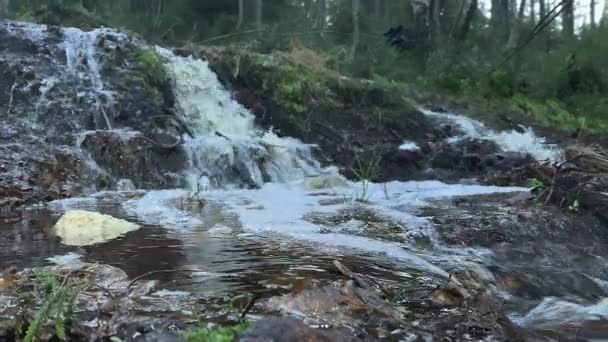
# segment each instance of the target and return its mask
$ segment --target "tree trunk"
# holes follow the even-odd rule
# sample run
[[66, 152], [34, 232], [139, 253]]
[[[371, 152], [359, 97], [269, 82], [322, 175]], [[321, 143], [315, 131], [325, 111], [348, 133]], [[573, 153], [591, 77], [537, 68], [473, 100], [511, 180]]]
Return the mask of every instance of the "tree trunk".
[[374, 5], [374, 14], [376, 19], [380, 19], [381, 17], [381, 0], [375, 0]]
[[595, 28], [596, 24], [595, 19], [596, 13], [595, 15], [596, 5], [596, 1], [594, 0], [590, 0], [590, 24], [592, 28]]
[[318, 20], [317, 18], [318, 25], [317, 25], [319, 30], [323, 31], [326, 29], [327, 25], [327, 5], [326, 0], [319, 0], [317, 1], [318, 5]]
[[539, 18], [541, 19], [545, 18], [546, 14], [546, 0], [539, 0]]
[[244, 0], [238, 0], [238, 15], [236, 27], [236, 31], [241, 31], [244, 19], [244, 10], [245, 12], [244, 4]]
[[256, 29], [258, 30], [262, 30], [263, 20], [263, 0], [256, 0], [255, 15]]
[[521, 28], [522, 22], [523, 24], [523, 19], [525, 12], [526, 0], [521, 0], [518, 12], [514, 21], [512, 25], [507, 46], [508, 49], [513, 49], [518, 45]]
[[509, 11], [509, 0], [492, 0], [491, 19], [491, 26], [494, 31], [496, 36], [500, 39], [506, 39], [508, 33], [509, 21], [510, 14]]
[[562, 13], [562, 19], [563, 33], [565, 37], [570, 38], [574, 37], [574, 0], [564, 0], [564, 9]]
[[359, 43], [360, 39], [359, 15], [360, 5], [360, 0], [352, 0], [352, 20], [353, 30], [352, 39], [352, 43], [349, 55], [350, 61], [354, 60]]
[[601, 22], [602, 25], [607, 25], [608, 23], [608, 0], [604, 0], [604, 5]]
[[459, 27], [460, 24], [462, 20], [462, 18], [467, 1], [465, 0], [460, 0], [460, 4], [457, 15], [452, 24], [452, 26], [449, 33], [449, 37], [450, 39], [454, 36], [456, 28]]
[[535, 7], [536, 3], [535, 0], [530, 0], [530, 22], [532, 23], [533, 27], [536, 23]]
[[478, 11], [478, 0], [471, 0], [471, 2], [464, 19], [463, 25], [461, 26], [461, 30], [458, 37], [459, 40], [462, 41], [466, 40], [469, 31], [472, 26], [475, 19], [475, 17]]
[[435, 44], [439, 45], [441, 40], [441, 24], [440, 20], [441, 6], [440, 0], [431, 0], [429, 9], [430, 13], [429, 23], [431, 23], [431, 33], [433, 40]]

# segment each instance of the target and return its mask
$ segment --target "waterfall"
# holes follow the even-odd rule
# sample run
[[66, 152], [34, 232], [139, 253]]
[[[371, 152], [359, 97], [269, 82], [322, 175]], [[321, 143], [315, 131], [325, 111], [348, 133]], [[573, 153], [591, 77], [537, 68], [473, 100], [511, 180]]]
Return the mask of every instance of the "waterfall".
[[184, 146], [189, 158], [189, 165], [185, 173], [189, 189], [194, 192], [204, 191], [211, 188], [234, 187], [259, 187], [266, 182], [285, 182], [319, 174], [322, 170], [319, 164], [312, 155], [311, 146], [290, 138], [280, 138], [271, 131], [265, 131], [255, 126], [253, 114], [233, 99], [231, 94], [223, 87], [217, 76], [210, 68], [207, 62], [193, 57], [178, 57], [168, 50], [157, 47], [158, 52], [166, 61], [166, 68], [173, 80], [178, 110], [194, 134], [194, 138], [186, 138]]

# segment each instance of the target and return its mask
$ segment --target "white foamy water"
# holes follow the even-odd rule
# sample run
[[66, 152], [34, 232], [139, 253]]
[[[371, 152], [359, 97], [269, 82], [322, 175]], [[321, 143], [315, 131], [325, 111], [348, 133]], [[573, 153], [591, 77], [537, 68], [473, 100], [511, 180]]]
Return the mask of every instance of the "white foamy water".
[[129, 200], [122, 205], [129, 216], [137, 217], [139, 221], [152, 225], [159, 225], [174, 228], [191, 228], [200, 225], [201, 221], [196, 218], [189, 212], [182, 210], [183, 204], [190, 199], [190, 193], [184, 190], [160, 190], [146, 193], [142, 198]]
[[205, 61], [191, 57], [178, 57], [166, 49], [158, 48], [158, 52], [167, 60], [166, 66], [175, 83], [174, 89], [181, 114], [192, 129], [195, 137], [186, 139], [185, 147], [189, 156], [189, 165], [186, 176], [190, 189], [195, 192], [224, 187], [258, 187], [267, 181], [282, 182], [319, 174], [321, 170], [319, 163], [311, 156], [311, 146], [294, 139], [279, 138], [274, 133], [261, 131], [254, 126], [254, 115], [233, 99], [231, 94], [223, 86]]
[[[205, 200], [221, 205], [225, 213], [235, 214], [238, 219], [238, 228], [250, 233], [280, 237], [310, 242], [329, 249], [338, 248], [341, 252], [352, 250], [354, 254], [360, 252], [384, 255], [437, 275], [448, 276], [436, 263], [458, 265], [468, 262], [479, 263], [488, 252], [441, 247], [437, 240], [433, 226], [429, 220], [415, 215], [415, 209], [428, 204], [426, 200], [458, 196], [518, 192], [526, 189], [518, 188], [507, 188], [471, 185], [449, 185], [438, 181], [416, 182], [392, 182], [385, 184], [369, 184], [366, 204], [358, 204], [355, 200], [361, 197], [362, 184], [352, 183], [345, 187], [330, 188], [319, 190], [308, 190], [305, 179], [286, 183], [266, 183], [260, 189], [252, 190], [245, 189], [215, 190], [205, 193]], [[362, 235], [343, 233], [331, 227], [305, 219], [311, 214], [334, 214], [357, 206], [370, 210], [380, 217], [403, 227], [401, 235], [407, 240], [424, 237], [434, 242], [437, 248], [431, 252], [419, 250], [407, 243], [379, 240]], [[141, 199], [128, 201], [125, 205], [127, 212], [148, 223], [160, 223], [170, 228], [190, 229], [202, 226], [196, 219], [188, 220], [188, 213], [179, 208], [176, 204], [184, 199], [187, 193], [178, 191], [151, 191]], [[354, 226], [365, 223], [355, 220], [347, 222]], [[401, 208], [405, 203], [407, 210]]]
[[562, 150], [556, 145], [547, 143], [545, 138], [536, 136], [531, 127], [522, 127], [523, 132], [519, 132], [514, 130], [506, 131], [496, 131], [489, 128], [479, 121], [461, 115], [446, 113], [440, 113], [421, 108], [420, 109], [423, 113], [429, 116], [436, 117], [456, 124], [463, 135], [454, 137], [448, 139], [449, 142], [455, 142], [467, 137], [469, 138], [493, 141], [504, 151], [519, 152], [526, 152], [533, 156], [536, 160], [551, 160], [553, 161], [562, 159]]
[[539, 304], [524, 316], [512, 317], [513, 321], [521, 326], [530, 327], [541, 329], [550, 329], [558, 327], [573, 326], [579, 326], [586, 322], [591, 321], [608, 320], [608, 298], [603, 298], [595, 304], [587, 305], [578, 304], [554, 297], [547, 297]]
[[404, 141], [399, 147], [400, 150], [411, 151], [416, 151], [420, 150], [420, 148], [416, 143], [409, 141]]

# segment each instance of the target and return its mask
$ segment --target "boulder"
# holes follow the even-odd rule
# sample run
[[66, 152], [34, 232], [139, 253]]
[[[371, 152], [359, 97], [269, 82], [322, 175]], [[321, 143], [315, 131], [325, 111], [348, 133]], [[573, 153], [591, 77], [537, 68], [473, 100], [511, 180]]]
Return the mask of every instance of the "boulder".
[[139, 229], [139, 225], [107, 215], [98, 213], [79, 210], [72, 210], [65, 213], [54, 226], [53, 231], [56, 235], [60, 237], [63, 244], [74, 246], [85, 246], [98, 244], [115, 239], [131, 231]]

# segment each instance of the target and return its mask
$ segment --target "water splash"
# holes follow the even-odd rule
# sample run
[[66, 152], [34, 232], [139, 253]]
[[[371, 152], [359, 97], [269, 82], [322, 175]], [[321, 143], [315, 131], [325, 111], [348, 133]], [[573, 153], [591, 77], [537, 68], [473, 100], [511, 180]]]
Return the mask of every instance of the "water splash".
[[447, 142], [456, 142], [465, 138], [469, 138], [493, 141], [504, 151], [519, 152], [526, 152], [533, 156], [536, 160], [551, 160], [553, 161], [562, 159], [562, 150], [556, 145], [547, 143], [545, 138], [536, 136], [531, 127], [522, 127], [522, 133], [514, 130], [500, 132], [490, 129], [481, 122], [462, 115], [446, 113], [439, 113], [427, 109], [419, 108], [423, 113], [429, 116], [439, 118], [453, 123], [457, 125], [463, 135], [449, 138]]
[[280, 138], [270, 131], [265, 132], [257, 128], [254, 123], [254, 115], [233, 99], [231, 95], [222, 85], [206, 61], [190, 57], [180, 57], [165, 49], [157, 48], [158, 53], [167, 60], [166, 67], [175, 82], [174, 90], [180, 112], [195, 134], [195, 138], [186, 138], [184, 146], [189, 157], [189, 166], [186, 172], [186, 178], [191, 191], [196, 192], [225, 187], [260, 187], [266, 182], [284, 182], [318, 174], [322, 171], [320, 165], [312, 156], [311, 147], [295, 139]]
[[407, 151], [419, 151], [420, 149], [420, 147], [414, 142], [408, 141], [404, 141], [399, 147], [400, 150]]
[[531, 327], [539, 329], [549, 329], [562, 326], [580, 326], [585, 322], [589, 321], [608, 320], [608, 298], [603, 298], [595, 304], [587, 305], [578, 304], [555, 297], [546, 297], [538, 305], [528, 312], [525, 316], [513, 317], [513, 321], [518, 324], [525, 327]]

